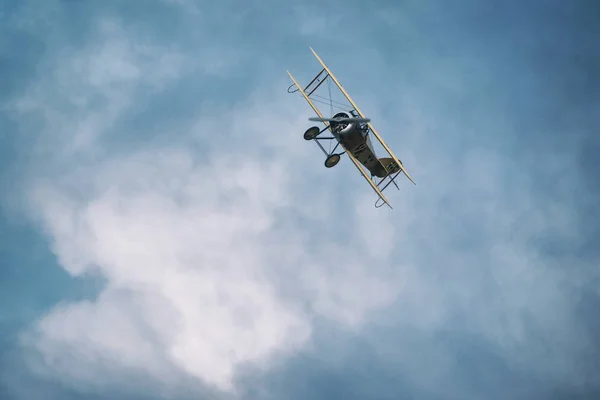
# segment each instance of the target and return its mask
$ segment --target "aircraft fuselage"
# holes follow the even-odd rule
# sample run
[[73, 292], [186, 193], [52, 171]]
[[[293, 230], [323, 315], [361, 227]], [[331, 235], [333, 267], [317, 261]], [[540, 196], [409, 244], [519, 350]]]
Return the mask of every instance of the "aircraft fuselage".
[[[387, 159], [378, 160], [375, 153], [368, 135], [369, 131], [368, 124], [364, 123], [348, 122], [338, 123], [340, 122], [331, 122], [331, 129], [334, 136], [344, 147], [348, 151], [352, 153], [356, 159], [370, 171], [372, 176], [383, 177], [388, 174], [383, 167], [382, 163], [391, 161]], [[334, 115], [333, 118], [349, 118], [348, 113], [341, 112]], [[391, 168], [392, 171], [397, 170], [397, 168]]]

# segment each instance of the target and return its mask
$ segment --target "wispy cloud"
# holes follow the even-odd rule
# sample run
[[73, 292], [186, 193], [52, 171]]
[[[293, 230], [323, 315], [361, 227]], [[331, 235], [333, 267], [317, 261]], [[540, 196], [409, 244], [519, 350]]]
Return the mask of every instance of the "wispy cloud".
[[[250, 36], [248, 19], [242, 17], [229, 33], [218, 29], [223, 12], [194, 1], [157, 2], [181, 26], [180, 41], [160, 40], [155, 32], [106, 12], [93, 23], [83, 44], [55, 48], [40, 64], [43, 71], [6, 107], [22, 129], [36, 136], [17, 197], [30, 218], [45, 234], [62, 268], [74, 277], [103, 280], [101, 292], [85, 300], [59, 303], [22, 334], [21, 352], [36, 375], [85, 393], [119, 393], [191, 397], [203, 386], [249, 398], [341, 396], [456, 398], [500, 398], [546, 394], [554, 386], [583, 388], [594, 384], [582, 362], [597, 345], [593, 335], [582, 327], [579, 296], [586, 290], [598, 297], [597, 288], [588, 284], [599, 276], [593, 265], [571, 253], [559, 258], [554, 251], [583, 243], [577, 193], [586, 193], [574, 148], [538, 145], [512, 117], [518, 111], [497, 99], [513, 92], [498, 84], [478, 46], [457, 45], [450, 56], [438, 48], [466, 41], [455, 30], [439, 36], [430, 28], [441, 14], [433, 2], [405, 4], [402, 9], [372, 10], [370, 26], [390, 34], [390, 16], [395, 13], [411, 23], [397, 31], [401, 45], [344, 23], [362, 9], [352, 7], [337, 14], [339, 31], [326, 38], [322, 32], [332, 20], [307, 19], [317, 6], [309, 4], [289, 8], [273, 5], [272, 12], [290, 12], [269, 26], [280, 29], [278, 39], [264, 45]], [[322, 38], [324, 56], [388, 140], [419, 183], [392, 194], [395, 211], [373, 209], [373, 196], [349, 163], [326, 171], [319, 151], [300, 138], [310, 111], [301, 99], [285, 94], [284, 67], [311, 54], [256, 57], [244, 44], [250, 41], [259, 49], [289, 49], [288, 39], [300, 48], [307, 37]], [[374, 77], [348, 60], [348, 49], [358, 43], [378, 72]], [[300, 60], [293, 69], [306, 79], [317, 66]], [[247, 7], [239, 15], [262, 15], [258, 8]], [[412, 57], [404, 63], [395, 63], [402, 49]], [[544, 91], [531, 84], [530, 101]], [[213, 27], [223, 40], [208, 41]], [[477, 85], [499, 94], [491, 100]], [[281, 77], [266, 79], [276, 65]], [[557, 183], [549, 188], [539, 185], [550, 178]], [[244, 78], [262, 68], [262, 72], [247, 82]], [[197, 49], [187, 45], [202, 37]], [[131, 134], [147, 126], [142, 136]], [[160, 23], [144, 21], [155, 29]]]
[[[60, 264], [72, 275], [99, 275], [108, 281], [105, 288], [96, 299], [59, 306], [37, 324], [36, 334], [26, 336], [26, 344], [42, 354], [50, 373], [65, 382], [74, 380], [91, 385], [120, 382], [123, 372], [133, 368], [170, 381], [173, 371], [190, 375], [229, 391], [235, 368], [246, 362], [263, 363], [271, 354], [292, 352], [305, 345], [310, 336], [314, 311], [344, 323], [359, 323], [365, 311], [393, 298], [390, 286], [364, 267], [359, 254], [327, 238], [329, 229], [321, 230], [324, 242], [309, 252], [306, 238], [315, 228], [299, 229], [291, 223], [279, 227], [282, 207], [304, 213], [309, 211], [290, 196], [293, 183], [306, 187], [309, 181], [296, 171], [303, 152], [297, 153], [297, 137], [277, 138], [284, 127], [293, 132], [301, 120], [294, 107], [262, 95], [253, 102], [212, 115], [202, 115], [189, 133], [179, 131], [167, 148], [145, 148], [120, 156], [105, 155], [97, 162], [88, 160], [74, 169], [32, 180], [28, 197], [34, 214], [51, 239]], [[45, 126], [56, 149], [63, 140], [72, 143], [89, 132], [81, 123], [88, 122], [95, 135], [86, 145], [102, 149], [102, 136], [108, 132], [133, 102], [134, 89], [145, 83], [157, 86], [176, 76], [152, 67], [165, 57], [161, 49], [146, 49], [147, 63], [126, 49], [141, 47], [115, 34], [123, 29], [111, 22], [99, 31], [99, 45], [71, 55], [69, 64], [62, 63], [51, 73], [67, 91], [55, 91], [55, 80], [43, 78], [37, 90], [17, 103], [18, 112], [37, 112], [52, 120]], [[253, 151], [221, 141], [209, 154], [197, 153], [183, 145], [193, 137], [201, 143], [211, 139], [205, 135], [224, 130], [240, 145], [254, 146]], [[64, 113], [42, 100], [58, 93], [58, 99], [82, 108], [81, 114]], [[64, 165], [79, 161], [88, 151], [79, 147], [61, 154]], [[95, 95], [105, 95], [107, 100], [95, 108], [93, 122], [86, 102]], [[64, 82], [84, 82], [87, 90], [77, 103], [77, 91]], [[261, 160], [256, 153], [270, 150], [278, 153]], [[278, 292], [294, 281], [290, 292]], [[270, 115], [270, 126], [264, 125], [264, 118]], [[364, 285], [359, 294], [354, 291], [358, 284]], [[279, 279], [283, 286], [274, 286]]]

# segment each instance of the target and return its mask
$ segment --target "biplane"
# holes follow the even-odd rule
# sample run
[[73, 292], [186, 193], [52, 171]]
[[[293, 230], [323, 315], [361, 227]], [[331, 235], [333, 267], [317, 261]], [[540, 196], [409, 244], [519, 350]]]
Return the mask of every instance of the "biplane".
[[[315, 141], [325, 155], [325, 167], [331, 168], [338, 164], [342, 155], [346, 154], [379, 196], [375, 203], [375, 207], [379, 208], [385, 204], [392, 208], [383, 192], [392, 182], [399, 191], [396, 179], [402, 172], [415, 185], [414, 181], [410, 176], [399, 159], [394, 154], [370, 123], [370, 119], [365, 117], [340, 83], [314, 50], [310, 49], [323, 68], [310, 82], [306, 87], [302, 88], [288, 70], [287, 72], [293, 83], [288, 89], [288, 93], [295, 93], [299, 91], [317, 115], [308, 120], [324, 123], [324, 127], [313, 126], [307, 129], [304, 134], [304, 139], [308, 141]], [[388, 153], [388, 157], [377, 158], [370, 137], [371, 133]], [[331, 80], [333, 82], [349, 104], [332, 100], [331, 89]], [[328, 118], [316, 107], [315, 102], [324, 103], [323, 99], [329, 101], [332, 117]], [[329, 99], [316, 93], [321, 86], [327, 80], [329, 84]], [[333, 150], [327, 151], [320, 141], [337, 141]], [[334, 114], [334, 102], [340, 111]], [[328, 130], [331, 136], [320, 136]], [[343, 151], [337, 154], [336, 151], [340, 145]]]

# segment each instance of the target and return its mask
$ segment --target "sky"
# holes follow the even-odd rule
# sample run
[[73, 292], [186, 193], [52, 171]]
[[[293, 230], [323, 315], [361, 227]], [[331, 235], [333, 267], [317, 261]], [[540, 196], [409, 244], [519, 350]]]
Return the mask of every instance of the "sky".
[[[599, 115], [600, 7], [594, 1], [492, 1], [456, 0], [247, 2], [239, 0], [104, 0], [0, 0], [0, 399], [253, 399], [588, 399], [600, 397], [600, 244]], [[298, 93], [288, 94], [287, 70], [306, 83], [320, 70], [308, 47], [318, 52], [404, 164], [418, 185], [401, 178], [400, 189], [386, 192], [394, 209], [374, 209], [375, 195], [347, 159], [326, 170], [322, 151], [301, 139], [312, 111]]]

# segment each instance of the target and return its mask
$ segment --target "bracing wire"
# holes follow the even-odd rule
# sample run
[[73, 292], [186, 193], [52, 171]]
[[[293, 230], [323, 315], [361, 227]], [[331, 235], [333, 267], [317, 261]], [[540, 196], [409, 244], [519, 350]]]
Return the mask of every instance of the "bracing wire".
[[[328, 91], [330, 103], [330, 116], [333, 116], [334, 113], [333, 104], [331, 92], [331, 81], [332, 80], [328, 79]], [[332, 144], [330, 140], [329, 145], [329, 152], [330, 154], [332, 150], [331, 149]]]
[[334, 113], [333, 104], [332, 96], [331, 91], [331, 80], [328, 80], [328, 91], [330, 103], [330, 114], [332, 117]]
[[[318, 95], [313, 93], [310, 98], [315, 97], [320, 98], [320, 99], [329, 101], [329, 102], [340, 106], [346, 108], [350, 108], [352, 107], [348, 104], [333, 100], [331, 98], [327, 98], [323, 96]], [[328, 102], [327, 104], [329, 104]]]
[[[311, 95], [311, 100], [316, 103], [318, 103], [326, 105], [330, 105], [331, 104], [325, 101], [312, 98], [316, 95], [312, 94], [314, 95]], [[347, 106], [343, 107], [342, 106], [334, 105], [334, 109], [336, 109], [340, 111], [346, 111], [352, 107]]]

